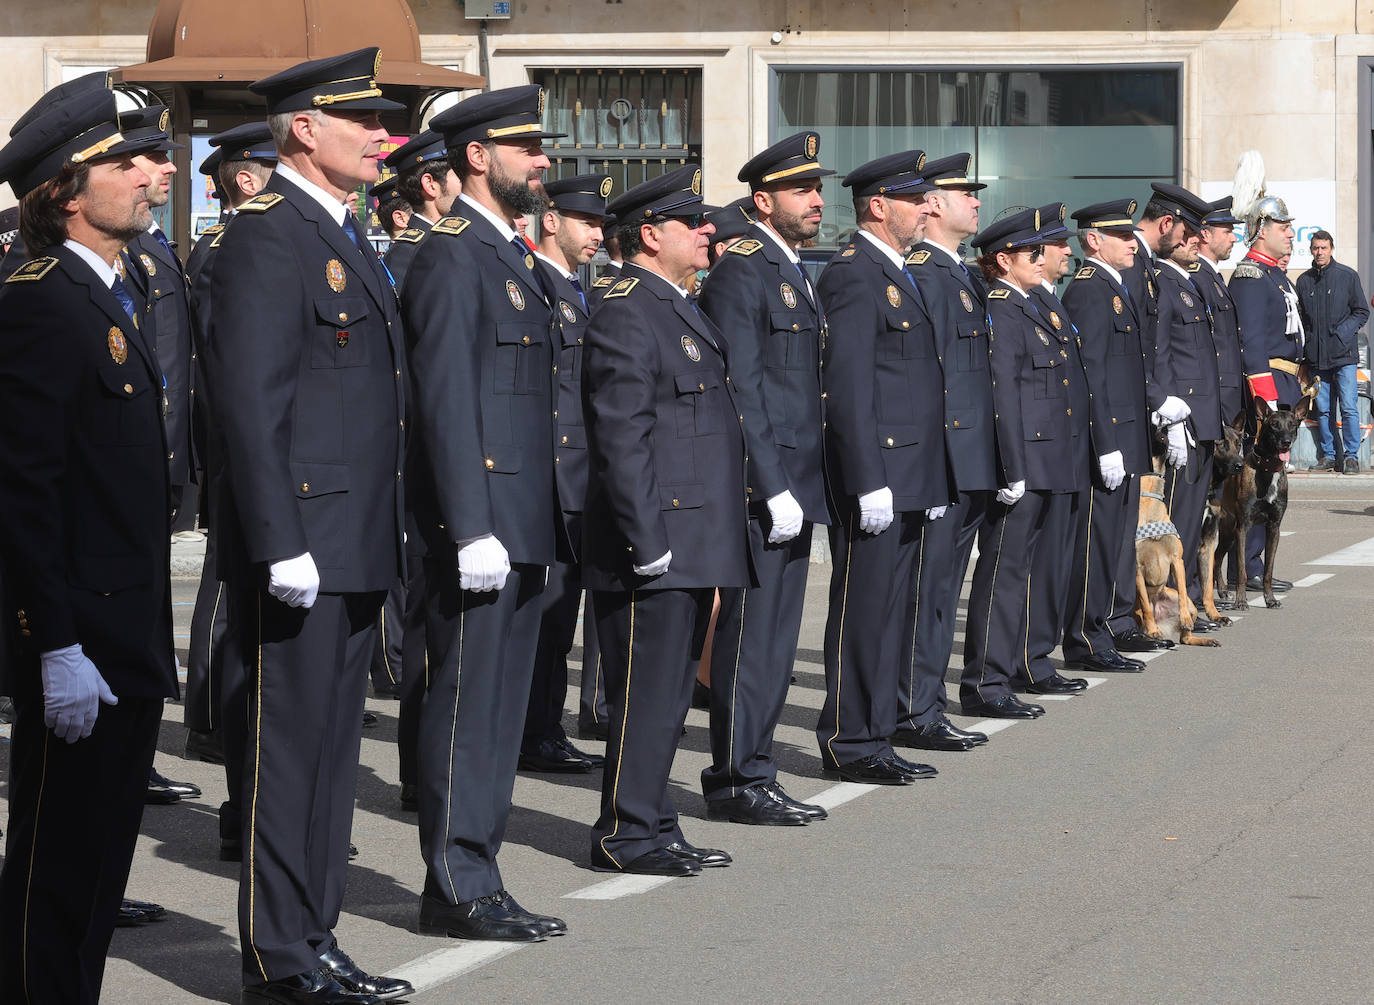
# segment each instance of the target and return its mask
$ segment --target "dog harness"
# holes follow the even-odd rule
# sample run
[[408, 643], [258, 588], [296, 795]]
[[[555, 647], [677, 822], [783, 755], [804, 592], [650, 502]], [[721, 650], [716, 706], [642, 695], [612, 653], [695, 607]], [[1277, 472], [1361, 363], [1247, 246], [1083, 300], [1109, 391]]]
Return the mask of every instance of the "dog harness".
[[[1180, 537], [1176, 525], [1169, 521], [1153, 521], [1138, 526], [1136, 530], [1136, 540], [1158, 539], [1169, 536]], [[1142, 497], [1155, 499], [1163, 502], [1164, 496], [1160, 493], [1148, 492], [1143, 490], [1139, 493]]]

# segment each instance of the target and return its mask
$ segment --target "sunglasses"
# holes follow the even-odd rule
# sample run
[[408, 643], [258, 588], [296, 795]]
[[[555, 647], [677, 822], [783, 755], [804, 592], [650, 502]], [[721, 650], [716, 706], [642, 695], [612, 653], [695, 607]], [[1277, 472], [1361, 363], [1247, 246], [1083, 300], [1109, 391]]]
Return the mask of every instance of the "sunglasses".
[[1017, 250], [1027, 252], [1029, 259], [1033, 261], [1044, 256], [1045, 250], [1044, 245], [1035, 245], [1031, 246], [1025, 247]]
[[655, 226], [671, 221], [682, 222], [688, 229], [699, 229], [706, 220], [706, 213], [696, 213], [688, 216], [659, 216], [645, 222]]

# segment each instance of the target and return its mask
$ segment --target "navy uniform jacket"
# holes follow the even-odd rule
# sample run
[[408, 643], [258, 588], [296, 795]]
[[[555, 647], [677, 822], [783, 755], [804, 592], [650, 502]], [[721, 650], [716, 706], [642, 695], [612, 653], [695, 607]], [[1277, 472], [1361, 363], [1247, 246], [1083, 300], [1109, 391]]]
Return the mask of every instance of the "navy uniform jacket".
[[748, 486], [750, 500], [757, 506], [785, 490], [790, 491], [810, 522], [828, 523], [822, 460], [821, 344], [825, 313], [813, 301], [808, 284], [778, 244], [755, 223], [748, 238], [732, 245], [708, 276], [699, 299], [700, 307], [728, 340], [735, 395], [744, 418], [749, 457]]
[[[1067, 492], [1083, 487], [1082, 445], [1074, 438], [1081, 433], [1086, 440], [1088, 417], [1082, 406], [1076, 415], [1070, 396], [1070, 369], [1073, 363], [1047, 312], [1041, 312], [1035, 302], [1003, 283], [994, 284], [988, 295], [988, 312], [995, 335], [991, 343], [990, 361], [994, 380], [993, 393], [1000, 424], [1007, 432], [1001, 452], [1008, 482], [1024, 481], [1028, 490]], [[1070, 463], [1076, 452], [1079, 463]]]
[[419, 245], [430, 232], [433, 226], [428, 220], [417, 214], [412, 214], [409, 227], [394, 238], [383, 260], [395, 284], [398, 294], [403, 288], [405, 279]]
[[[1201, 292], [1211, 312], [1213, 344], [1216, 350], [1220, 394], [1219, 399], [1222, 421], [1232, 423], [1246, 406], [1245, 381], [1246, 368], [1244, 363], [1235, 307], [1226, 285], [1210, 262], [1199, 261], [1188, 269], [1194, 283]], [[1261, 369], [1267, 369], [1267, 358]]]
[[1137, 247], [1133, 265], [1122, 273], [1123, 281], [1133, 300], [1139, 320], [1140, 340], [1145, 366], [1146, 398], [1151, 410], [1157, 409], [1167, 395], [1153, 383], [1159, 321], [1159, 293], [1156, 261], [1138, 231], [1135, 235]]
[[403, 528], [404, 370], [401, 327], [393, 291], [369, 246], [360, 251], [321, 205], [282, 175], [273, 175], [264, 192], [245, 203], [219, 242], [210, 279], [212, 301], [207, 365], [215, 423], [223, 434], [229, 487], [214, 527], [227, 580], [246, 563], [259, 565], [311, 553], [325, 593], [386, 591], [403, 569]]
[[837, 506], [853, 506], [856, 497], [886, 486], [892, 490], [895, 512], [913, 512], [951, 503], [956, 495], [946, 453], [944, 395], [945, 377], [934, 327], [931, 300], [919, 294], [908, 271], [898, 267], [866, 238], [856, 234], [826, 265], [818, 283], [818, 294], [825, 305], [830, 329], [824, 352], [827, 422], [825, 430], [826, 470], [831, 497]]
[[155, 347], [156, 358], [165, 379], [164, 421], [167, 429], [169, 475], [173, 485], [184, 485], [194, 480], [195, 465], [192, 444], [192, 408], [194, 401], [196, 377], [196, 352], [192, 337], [188, 279], [179, 260], [150, 233], [145, 232], [129, 242], [125, 249], [128, 277], [143, 297], [146, 307], [145, 319], [151, 322], [143, 331]]
[[1165, 264], [1158, 270], [1159, 310], [1154, 381], [1163, 394], [1178, 397], [1189, 405], [1194, 433], [1199, 440], [1221, 439], [1223, 421], [1219, 395], [1220, 381], [1217, 350], [1212, 335], [1212, 322], [1205, 299], [1194, 283], [1171, 264]]
[[998, 420], [993, 401], [989, 351], [990, 333], [986, 310], [986, 294], [980, 278], [955, 263], [948, 253], [929, 242], [922, 242], [907, 259], [908, 267], [920, 285], [931, 310], [943, 368], [944, 419], [949, 460], [959, 492], [996, 489], [1010, 479], [1004, 476], [998, 450], [998, 438], [1011, 434], [994, 426]]
[[[553, 298], [554, 349], [558, 366], [555, 412], [554, 472], [560, 508], [565, 515], [581, 514], [584, 508], [587, 486], [587, 442], [581, 392], [584, 343], [590, 313], [564, 271], [538, 259], [536, 263]], [[568, 522], [564, 519], [559, 544], [576, 554], [582, 542], [573, 538]]]
[[194, 287], [196, 278], [203, 268], [206, 260], [216, 245], [216, 237], [222, 233], [227, 223], [232, 219], [234, 214], [230, 210], [226, 209], [221, 211], [218, 222], [203, 229], [187, 257], [184, 271], [189, 283]]
[[1111, 451], [1099, 449], [1100, 430], [1111, 425], [1106, 396], [1094, 393], [1092, 380], [1082, 356], [1081, 334], [1057, 294], [1042, 283], [1031, 290], [1030, 295], [1043, 317], [1049, 320], [1051, 338], [1057, 338], [1068, 359], [1068, 368], [1062, 379], [1068, 381], [1068, 407], [1073, 409], [1072, 423], [1075, 435], [1074, 476], [1072, 491], [1089, 488], [1092, 472], [1097, 470], [1097, 456]]
[[[588, 437], [589, 471], [582, 548], [584, 581], [589, 589], [608, 591], [752, 586], [745, 486], [745, 440], [722, 340], [712, 324], [666, 280], [627, 261], [620, 280], [606, 294], [587, 328], [582, 386]], [[672, 559], [666, 574], [650, 579], [635, 574], [631, 566], [651, 563], [671, 549]]]
[[514, 563], [552, 565], [555, 560], [554, 405], [555, 358], [552, 344], [551, 317], [529, 252], [522, 256], [483, 215], [473, 210], [470, 217], [449, 216], [438, 222], [419, 247], [408, 271], [402, 297], [412, 369], [414, 428], [408, 475], [410, 504], [430, 555], [457, 554], [454, 547], [493, 533]]
[[1282, 268], [1248, 256], [1235, 267], [1228, 286], [1235, 307], [1247, 374], [1252, 376], [1272, 371], [1280, 405], [1295, 406], [1302, 394], [1296, 376], [1270, 366], [1270, 359], [1280, 359], [1296, 364], [1302, 359], [1303, 351], [1296, 337], [1287, 335], [1287, 307], [1284, 291], [1292, 292], [1292, 288]]
[[1120, 450], [1128, 473], [1139, 473], [1151, 470], [1149, 431], [1149, 408], [1146, 397], [1145, 363], [1139, 322], [1134, 300], [1102, 267], [1091, 264], [1081, 267], [1062, 298], [1078, 329], [1081, 355], [1095, 399], [1102, 398], [1105, 416], [1094, 430], [1094, 443], [1099, 455]]
[[161, 409], [161, 373], [135, 325], [89, 265], [74, 252], [60, 246], [21, 266], [0, 289], [0, 536], [7, 606], [3, 614], [7, 633], [17, 631], [21, 659], [6, 667], [8, 694], [35, 698], [42, 692], [38, 654], [78, 643], [118, 696], [165, 698], [178, 693], [172, 644], [169, 571], [170, 497]]
[[593, 282], [587, 292], [590, 307], [594, 310], [599, 304], [605, 293], [619, 280], [622, 266], [610, 262], [605, 273]]

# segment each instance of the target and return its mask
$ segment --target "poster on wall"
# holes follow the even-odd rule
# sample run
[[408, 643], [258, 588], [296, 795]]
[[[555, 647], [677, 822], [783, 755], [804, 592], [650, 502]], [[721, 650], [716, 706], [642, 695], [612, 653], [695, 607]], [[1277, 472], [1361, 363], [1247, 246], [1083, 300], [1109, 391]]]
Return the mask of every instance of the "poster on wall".
[[[190, 230], [192, 243], [198, 240], [206, 228], [217, 222], [220, 211], [219, 202], [213, 195], [215, 188], [214, 181], [208, 176], [197, 173], [190, 187]], [[192, 170], [198, 172], [200, 164], [210, 155], [214, 148], [210, 144], [208, 135], [191, 135], [190, 161]]]

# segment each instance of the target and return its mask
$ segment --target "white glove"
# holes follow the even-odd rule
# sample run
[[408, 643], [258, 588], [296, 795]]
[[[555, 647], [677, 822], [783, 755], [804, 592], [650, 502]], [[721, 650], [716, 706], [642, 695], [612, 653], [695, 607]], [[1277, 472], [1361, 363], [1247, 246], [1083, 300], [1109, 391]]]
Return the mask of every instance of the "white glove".
[[1122, 484], [1125, 478], [1124, 460], [1121, 452], [1119, 450], [1099, 456], [1099, 469], [1104, 485], [1109, 491], [1114, 490]]
[[1024, 480], [1019, 480], [1006, 487], [999, 489], [997, 493], [997, 500], [1003, 504], [1009, 506], [1014, 504], [1024, 495], [1025, 489], [1025, 484]]
[[1176, 423], [1168, 427], [1168, 444], [1166, 454], [1167, 463], [1175, 467], [1185, 467], [1188, 457], [1188, 448], [1185, 427], [1181, 424]]
[[633, 570], [637, 575], [648, 577], [657, 577], [663, 575], [668, 570], [672, 556], [671, 549], [656, 560], [646, 565], [634, 565]]
[[772, 544], [785, 542], [797, 537], [802, 528], [804, 516], [802, 509], [788, 489], [767, 500], [767, 506], [772, 524], [767, 541]]
[[879, 489], [860, 495], [858, 499], [860, 514], [860, 530], [872, 534], [880, 534], [890, 526], [894, 518], [892, 493], [889, 487], [885, 486]]
[[1166, 423], [1174, 423], [1181, 422], [1191, 414], [1191, 410], [1187, 403], [1174, 396], [1168, 396], [1160, 406], [1157, 412], [1158, 417]]
[[96, 722], [100, 703], [116, 705], [118, 700], [95, 666], [85, 655], [79, 644], [41, 654], [41, 669], [43, 684], [45, 725], [53, 730], [60, 739], [73, 743], [90, 735]]
[[503, 588], [511, 568], [507, 551], [495, 536], [489, 535], [471, 542], [460, 548], [457, 554], [461, 589], [477, 592], [489, 592]]
[[309, 552], [296, 557], [272, 563], [269, 568], [270, 575], [268, 589], [269, 594], [291, 607], [310, 608], [316, 600], [320, 584], [319, 572]]
[[941, 518], [947, 513], [947, 506], [939, 506], [928, 508], [925, 512], [927, 519], [933, 521]]

